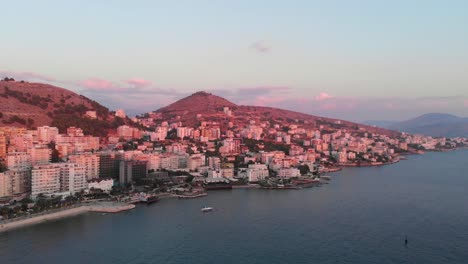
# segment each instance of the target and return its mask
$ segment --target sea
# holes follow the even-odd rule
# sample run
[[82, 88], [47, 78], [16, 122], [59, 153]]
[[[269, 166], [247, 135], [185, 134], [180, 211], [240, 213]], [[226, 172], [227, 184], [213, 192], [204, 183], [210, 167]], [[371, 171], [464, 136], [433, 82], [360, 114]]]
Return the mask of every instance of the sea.
[[[435, 152], [411, 156], [396, 164], [378, 167], [347, 168], [339, 172], [330, 174], [332, 178], [330, 182], [319, 187], [299, 190], [275, 190], [241, 189], [213, 191], [203, 198], [188, 200], [164, 199], [156, 204], [138, 206], [133, 210], [117, 214], [92, 213], [32, 226], [0, 234], [0, 264], [19, 263], [133, 263], [322, 263], [468, 263], [468, 150], [463, 149], [449, 152]], [[199, 210], [204, 206], [215, 207], [213, 212], [203, 213]]]

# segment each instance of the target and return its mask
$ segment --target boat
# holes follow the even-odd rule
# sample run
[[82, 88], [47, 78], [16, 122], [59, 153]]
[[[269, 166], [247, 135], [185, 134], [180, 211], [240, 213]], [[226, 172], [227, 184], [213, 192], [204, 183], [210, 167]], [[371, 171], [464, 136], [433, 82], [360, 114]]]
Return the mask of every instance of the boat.
[[203, 188], [204, 186], [205, 190], [215, 190], [232, 189], [232, 183], [228, 180], [224, 178], [206, 178], [203, 183]]
[[320, 179], [329, 180], [331, 180], [331, 178], [332, 177], [328, 176], [322, 175], [324, 176], [320, 176]]
[[153, 195], [147, 195], [145, 196], [140, 198], [140, 201], [147, 204], [151, 204], [159, 201], [159, 198], [157, 196]]
[[214, 209], [215, 208], [211, 207], [204, 206], [201, 210], [201, 212], [210, 212], [214, 210]]

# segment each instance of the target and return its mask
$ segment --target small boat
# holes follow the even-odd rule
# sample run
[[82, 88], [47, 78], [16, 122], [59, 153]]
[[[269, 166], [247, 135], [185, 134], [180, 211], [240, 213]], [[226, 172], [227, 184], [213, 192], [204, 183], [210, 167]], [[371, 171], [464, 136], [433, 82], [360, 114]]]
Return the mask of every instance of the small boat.
[[329, 180], [331, 180], [331, 177], [329, 176], [327, 176], [323, 175], [325, 176], [320, 176], [320, 179]]
[[214, 210], [214, 209], [215, 208], [211, 207], [204, 206], [201, 210], [201, 212], [210, 212]]
[[146, 196], [142, 198], [141, 197], [141, 202], [148, 204], [151, 204], [159, 201], [159, 198], [157, 196], [153, 195], [148, 195]]

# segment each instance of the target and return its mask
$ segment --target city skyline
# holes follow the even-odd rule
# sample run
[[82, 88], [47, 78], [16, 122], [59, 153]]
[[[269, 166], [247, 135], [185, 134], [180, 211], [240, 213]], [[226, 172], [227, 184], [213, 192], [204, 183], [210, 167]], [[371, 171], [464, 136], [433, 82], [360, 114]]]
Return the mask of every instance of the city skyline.
[[[371, 1], [350, 3], [298, 1], [293, 4], [258, 1], [254, 3], [243, 1], [232, 3], [200, 1], [171, 3], [142, 1], [138, 3], [84, 2], [77, 4], [46, 1], [50, 4], [33, 3], [4, 3], [0, 22], [6, 25], [15, 20], [15, 27], [7, 27], [5, 33], [7, 37], [0, 45], [5, 54], [0, 64], [0, 75], [28, 81], [46, 82], [78, 92], [113, 109], [122, 108], [134, 114], [155, 110], [197, 91], [204, 90], [226, 98], [237, 104], [272, 106], [317, 115], [362, 122], [369, 119], [404, 120], [429, 112], [445, 112], [467, 117], [468, 109], [467, 78], [464, 73], [468, 68], [468, 32], [464, 25], [468, 22], [463, 12], [468, 5], [460, 0], [442, 4], [430, 1], [395, 2]], [[19, 13], [22, 19], [16, 19]]]

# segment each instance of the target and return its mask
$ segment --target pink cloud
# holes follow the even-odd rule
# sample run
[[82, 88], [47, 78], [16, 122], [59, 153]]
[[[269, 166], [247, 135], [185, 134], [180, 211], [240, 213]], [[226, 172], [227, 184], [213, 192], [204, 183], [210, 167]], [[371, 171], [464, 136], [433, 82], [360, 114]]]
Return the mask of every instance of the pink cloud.
[[335, 98], [327, 93], [323, 92], [322, 91], [319, 95], [314, 97], [315, 100], [318, 101], [323, 101], [328, 100], [333, 98]]
[[262, 53], [269, 53], [271, 51], [271, 47], [270, 47], [262, 41], [255, 41], [257, 42], [252, 43], [250, 47], [252, 49], [257, 52]]
[[144, 87], [152, 85], [152, 82], [147, 80], [136, 78], [131, 78], [133, 79], [125, 80], [124, 82], [130, 85], [137, 87]]
[[79, 82], [79, 85], [89, 89], [98, 90], [115, 90], [117, 87], [110, 81], [97, 78], [89, 78], [91, 79], [84, 80]]
[[464, 102], [464, 107], [468, 107], [468, 99], [465, 99]]
[[9, 77], [19, 81], [22, 80], [28, 81], [35, 80], [50, 82], [54, 82], [58, 81], [55, 78], [41, 74], [33, 72], [24, 72], [4, 71], [0, 71], [0, 77]]

